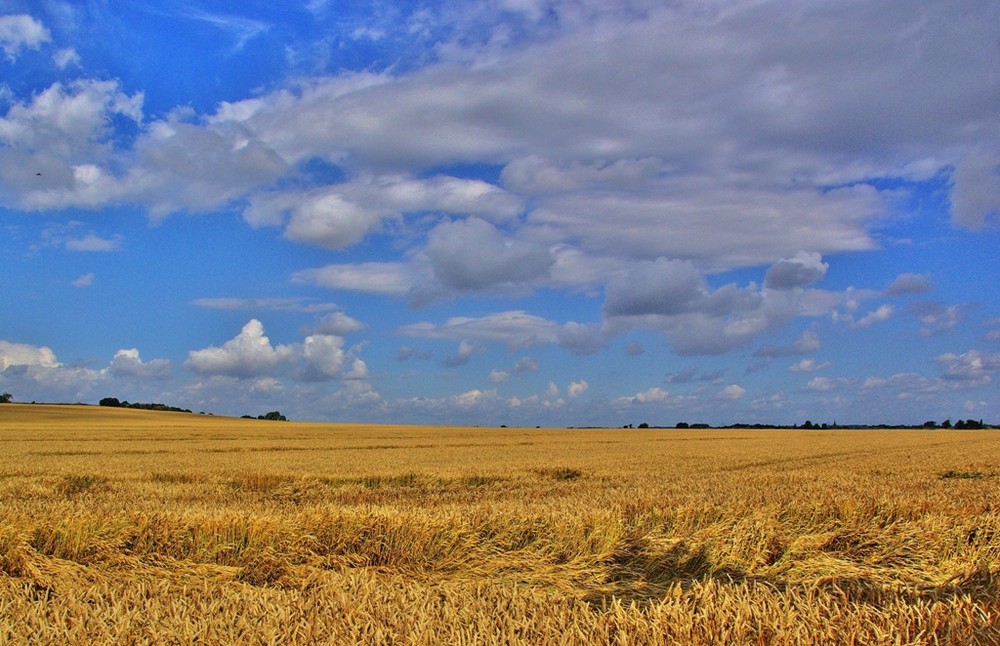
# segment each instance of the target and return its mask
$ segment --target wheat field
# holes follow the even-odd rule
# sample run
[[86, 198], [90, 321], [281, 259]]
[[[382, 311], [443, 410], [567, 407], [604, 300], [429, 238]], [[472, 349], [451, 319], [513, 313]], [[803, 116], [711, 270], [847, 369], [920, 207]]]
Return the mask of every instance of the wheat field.
[[95, 407], [4, 404], [0, 408], [0, 644], [1000, 644], [1000, 433], [993, 431], [926, 431], [590, 430], [382, 426], [301, 424]]

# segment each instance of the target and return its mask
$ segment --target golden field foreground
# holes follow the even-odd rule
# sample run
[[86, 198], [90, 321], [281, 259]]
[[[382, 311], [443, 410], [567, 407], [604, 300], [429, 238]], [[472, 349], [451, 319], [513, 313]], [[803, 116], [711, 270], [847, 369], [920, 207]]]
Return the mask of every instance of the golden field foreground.
[[92, 644], [195, 643], [286, 644], [997, 644], [1000, 638], [1000, 431], [739, 431], [495, 429], [300, 424], [109, 408], [0, 404], [0, 643]]

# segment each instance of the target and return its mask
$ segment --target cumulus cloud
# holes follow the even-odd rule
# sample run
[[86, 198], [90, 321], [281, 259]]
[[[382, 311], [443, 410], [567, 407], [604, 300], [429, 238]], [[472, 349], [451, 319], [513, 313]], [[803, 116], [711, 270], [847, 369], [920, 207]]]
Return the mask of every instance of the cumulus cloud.
[[683, 313], [696, 308], [706, 295], [707, 285], [701, 273], [689, 262], [661, 258], [653, 262], [641, 263], [625, 274], [612, 278], [607, 287], [604, 309], [607, 316], [632, 316], [652, 314], [666, 315]]
[[334, 329], [345, 331], [353, 326], [351, 318], [329, 320], [325, 328], [322, 322], [300, 344], [272, 345], [259, 319], [252, 319], [243, 327], [238, 335], [221, 346], [190, 351], [183, 367], [195, 373], [211, 377], [229, 377], [243, 381], [275, 378], [285, 375], [302, 382], [319, 382], [335, 380], [363, 380], [368, 378], [367, 364], [357, 355], [363, 345], [346, 348], [343, 336], [333, 333]]
[[[636, 326], [663, 333], [669, 338], [676, 352], [687, 355], [719, 354], [747, 345], [764, 332], [775, 332], [796, 316], [819, 316], [830, 313], [836, 306], [859, 294], [834, 293], [811, 288], [797, 289], [763, 289], [751, 282], [746, 288], [730, 283], [714, 290], [699, 270], [687, 261], [661, 259], [637, 263], [629, 270], [613, 277], [608, 283], [603, 311], [608, 332], [618, 332]], [[785, 349], [765, 348], [764, 354], [781, 353]]]
[[[608, 287], [604, 310], [608, 332], [618, 332], [636, 326], [666, 334], [676, 352], [687, 355], [720, 354], [747, 345], [764, 332], [776, 332], [797, 316], [815, 317], [829, 314], [847, 301], [868, 296], [855, 293], [839, 293], [813, 289], [779, 290], [761, 289], [752, 283], [744, 288], [731, 284], [712, 290], [700, 273], [682, 261], [659, 261], [612, 280]], [[781, 356], [809, 351], [819, 341], [806, 337], [790, 347], [764, 346], [759, 356]]]
[[943, 376], [946, 380], [976, 384], [989, 383], [993, 375], [1000, 371], [1000, 354], [992, 354], [976, 350], [971, 350], [961, 354], [947, 353], [937, 357], [937, 361], [943, 371]]
[[583, 394], [589, 387], [587, 380], [581, 380], [577, 382], [570, 382], [567, 388], [567, 394], [570, 399], [573, 399]]
[[221, 207], [259, 187], [268, 185], [288, 171], [289, 167], [286, 161], [266, 144], [239, 127], [226, 124], [196, 125], [182, 120], [181, 116], [174, 114], [149, 125], [134, 147], [139, 161], [127, 175], [117, 180], [124, 198], [146, 204], [152, 217], [159, 220], [176, 211], [204, 211]]
[[963, 304], [956, 304], [948, 306], [936, 301], [925, 301], [913, 304], [905, 310], [908, 315], [916, 316], [922, 325], [920, 333], [925, 336], [936, 336], [946, 334], [955, 328], [963, 319], [964, 313], [968, 306]]
[[[556, 3], [537, 13], [559, 19], [530, 24], [533, 36], [463, 45], [455, 41], [437, 49], [438, 62], [395, 73], [360, 72], [300, 79], [294, 88], [280, 88], [243, 101], [223, 102], [208, 115], [171, 114], [144, 127], [129, 155], [140, 162], [133, 170], [118, 176], [105, 154], [59, 167], [64, 176], [52, 187], [29, 188], [23, 203], [89, 205], [118, 200], [141, 202], [158, 218], [174, 210], [206, 210], [269, 191], [288, 198], [275, 182], [318, 158], [347, 170], [350, 180], [312, 192], [289, 187], [290, 201], [276, 211], [291, 214], [285, 233], [293, 239], [337, 248], [354, 243], [400, 213], [428, 211], [512, 224], [530, 201], [519, 240], [547, 246], [570, 242], [595, 259], [677, 257], [715, 268], [768, 264], [806, 249], [825, 254], [875, 247], [867, 226], [887, 210], [868, 179], [900, 174], [923, 177], [954, 168], [954, 219], [964, 226], [980, 226], [997, 207], [996, 130], [993, 34], [988, 29], [1000, 16], [988, 2], [962, 13], [927, 1], [907, 8], [874, 4], [838, 12], [771, 4], [705, 7], [697, 3], [599, 10]], [[44, 27], [27, 16], [6, 16], [0, 35], [8, 54], [49, 39]], [[503, 188], [480, 180], [441, 175], [436, 168], [477, 163], [501, 167]], [[513, 14], [482, 8], [427, 13], [428, 20], [464, 15], [511, 21]], [[897, 47], [885, 33], [905, 33], [922, 48]], [[241, 43], [260, 32], [260, 24], [237, 28]], [[835, 33], [852, 33], [851, 39], [830, 39]]]
[[742, 398], [747, 393], [746, 389], [737, 384], [730, 384], [721, 390], [718, 394], [719, 399], [734, 400]]
[[137, 348], [118, 350], [111, 361], [108, 372], [115, 378], [162, 379], [170, 378], [172, 372], [172, 365], [170, 361], [165, 359], [155, 359], [144, 363]]
[[107, 174], [100, 164], [110, 159], [114, 151], [108, 140], [115, 134], [111, 124], [118, 118], [125, 118], [138, 123], [142, 118], [143, 93], [129, 95], [123, 92], [117, 82], [81, 79], [65, 84], [58, 82], [37, 93], [28, 101], [14, 102], [0, 119], [0, 181], [5, 188], [4, 204], [32, 210], [106, 204], [122, 195], [122, 190]]
[[380, 227], [383, 215], [362, 208], [346, 200], [335, 192], [329, 191], [315, 194], [295, 206], [290, 220], [285, 230], [286, 237], [299, 242], [305, 242], [332, 249], [337, 249], [352, 245]]
[[37, 366], [45, 368], [53, 368], [60, 365], [54, 353], [50, 348], [43, 346], [38, 347], [26, 344], [13, 343], [0, 340], [0, 372], [5, 371], [12, 366]]
[[361, 322], [341, 312], [333, 312], [320, 318], [312, 328], [314, 334], [321, 334], [342, 336], [365, 329], [365, 325]]
[[799, 252], [793, 257], [783, 259], [772, 265], [766, 274], [764, 284], [767, 289], [791, 289], [804, 287], [814, 284], [824, 277], [830, 265], [823, 262], [821, 255], [817, 253]]
[[545, 275], [554, 263], [554, 259], [546, 248], [533, 244], [506, 238], [491, 224], [478, 218], [473, 218], [463, 221], [446, 222], [437, 226], [429, 235], [425, 252], [431, 261], [435, 277], [444, 285], [461, 291], [485, 289], [495, 287], [526, 285]]
[[963, 157], [955, 169], [952, 199], [952, 216], [955, 223], [965, 228], [976, 230], [982, 228], [989, 222], [1000, 223], [1000, 155], [995, 150], [989, 151], [978, 147]]
[[265, 336], [263, 326], [259, 320], [251, 319], [241, 330], [239, 334], [219, 347], [214, 346], [200, 350], [190, 351], [184, 365], [188, 369], [199, 374], [232, 376], [242, 379], [270, 375], [282, 364], [293, 360], [296, 356], [295, 347], [288, 345], [272, 346], [269, 338]]
[[866, 328], [876, 323], [884, 322], [890, 318], [895, 310], [892, 305], [884, 304], [859, 319], [854, 324], [855, 327]]
[[611, 405], [616, 408], [622, 408], [631, 406], [664, 403], [670, 401], [673, 397], [669, 392], [659, 387], [653, 387], [645, 391], [638, 392], [633, 395], [619, 397], [612, 401]]
[[0, 385], [16, 394], [20, 401], [94, 401], [97, 397], [106, 396], [109, 388], [119, 390], [123, 388], [133, 389], [140, 388], [143, 382], [153, 382], [161, 384], [171, 377], [171, 361], [164, 359], [142, 360], [137, 349], [122, 349], [117, 351], [107, 366], [95, 369], [83, 366], [65, 364], [59, 361], [53, 351], [48, 347], [14, 343], [0, 340]]
[[398, 217], [406, 213], [430, 212], [437, 213], [474, 216], [496, 223], [510, 222], [517, 217], [522, 208], [521, 199], [499, 187], [479, 179], [459, 178], [447, 175], [437, 175], [427, 178], [420, 178], [404, 175], [386, 174], [365, 176], [337, 186], [336, 190], [350, 201], [376, 213]]
[[607, 344], [607, 338], [598, 325], [590, 324], [583, 324], [571, 321], [563, 325], [557, 332], [557, 341], [560, 346], [578, 355], [594, 354]]
[[930, 274], [924, 274], [904, 273], [897, 276], [893, 281], [886, 289], [886, 294], [891, 296], [920, 294], [928, 292], [932, 290], [930, 278]]
[[455, 353], [444, 360], [447, 367], [460, 367], [468, 364], [472, 356], [476, 352], [476, 347], [468, 341], [463, 339], [460, 343]]
[[78, 53], [72, 48], [64, 48], [56, 51], [53, 55], [53, 61], [59, 69], [64, 70], [71, 65], [78, 67], [82, 64]]
[[519, 373], [532, 372], [537, 372], [539, 369], [539, 363], [536, 359], [529, 357], [522, 357], [514, 364], [514, 371]]
[[303, 344], [302, 354], [307, 370], [305, 374], [305, 380], [324, 380], [332, 378], [343, 370], [347, 356], [343, 349], [344, 341], [342, 337], [330, 334], [314, 334], [306, 337]]
[[51, 35], [44, 24], [30, 16], [22, 14], [0, 16], [0, 47], [4, 52], [9, 61], [13, 62], [24, 48], [37, 49], [43, 44], [51, 41]]

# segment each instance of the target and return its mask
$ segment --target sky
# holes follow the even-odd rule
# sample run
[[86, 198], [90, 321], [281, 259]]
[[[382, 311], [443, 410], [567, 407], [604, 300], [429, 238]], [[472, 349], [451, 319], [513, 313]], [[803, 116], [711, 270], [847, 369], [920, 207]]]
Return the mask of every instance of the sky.
[[1000, 4], [993, 0], [823, 1], [484, 0], [464, 2], [222, 1], [0, 0], [0, 387], [17, 401], [94, 402], [108, 396], [227, 415], [281, 413], [298, 420], [516, 426], [595, 426], [758, 423], [899, 423], [1000, 417]]

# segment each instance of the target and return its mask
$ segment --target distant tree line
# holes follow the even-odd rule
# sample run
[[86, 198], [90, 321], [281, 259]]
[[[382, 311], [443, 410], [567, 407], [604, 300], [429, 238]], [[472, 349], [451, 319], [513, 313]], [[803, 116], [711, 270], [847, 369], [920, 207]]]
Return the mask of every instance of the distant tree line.
[[131, 403], [127, 401], [121, 401], [114, 397], [105, 397], [99, 401], [99, 406], [148, 410], [178, 412], [191, 413], [192, 411], [188, 409], [184, 409], [159, 403]]
[[271, 411], [263, 415], [258, 415], [256, 418], [250, 415], [244, 415], [240, 418], [245, 419], [272, 420], [275, 421], [288, 421], [286, 417], [278, 411]]

